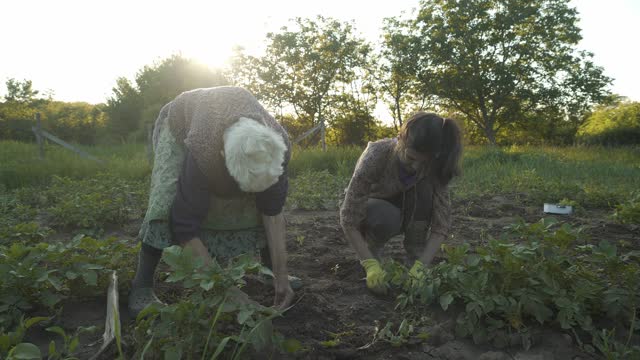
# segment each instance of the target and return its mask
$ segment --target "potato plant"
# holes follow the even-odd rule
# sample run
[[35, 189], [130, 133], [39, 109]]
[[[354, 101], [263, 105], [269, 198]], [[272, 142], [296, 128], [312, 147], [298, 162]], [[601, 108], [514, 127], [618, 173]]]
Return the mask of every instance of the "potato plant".
[[146, 356], [153, 358], [178, 359], [207, 358], [215, 359], [224, 354], [225, 358], [239, 358], [247, 349], [248, 344], [254, 351], [269, 352], [290, 347], [292, 341], [286, 341], [272, 330], [271, 319], [281, 314], [271, 307], [265, 307], [250, 300], [238, 288], [245, 284], [243, 277], [248, 273], [272, 275], [270, 271], [249, 257], [238, 257], [227, 267], [223, 267], [214, 260], [210, 266], [203, 266], [201, 260], [196, 260], [188, 250], [184, 252], [180, 247], [174, 246], [164, 250], [163, 259], [172, 270], [166, 281], [180, 283], [184, 289], [186, 295], [176, 302], [166, 306], [150, 306], [138, 316], [134, 336], [136, 347], [136, 358]]
[[[628, 346], [632, 334], [640, 332], [640, 323], [637, 318], [640, 301], [640, 251], [619, 254], [616, 246], [604, 240], [595, 245], [585, 243], [580, 237], [580, 232], [565, 224], [558, 226], [555, 221], [544, 219], [534, 224], [519, 223], [509, 227], [510, 233], [501, 239], [491, 239], [487, 245], [476, 247], [474, 252], [468, 244], [460, 246], [443, 246], [447, 260], [430, 267], [425, 267], [418, 274], [410, 275], [404, 266], [394, 262], [387, 264], [389, 279], [399, 292], [397, 305], [409, 314], [418, 314], [423, 306], [436, 303], [445, 311], [451, 308], [458, 310], [455, 329], [458, 336], [471, 336], [476, 343], [491, 343], [499, 348], [512, 344], [511, 338], [516, 335], [526, 349], [531, 345], [532, 330], [538, 325], [556, 326], [572, 334], [578, 343], [592, 350], [594, 345], [604, 353], [603, 333], [610, 347], [624, 348], [628, 352], [640, 356], [640, 348]], [[599, 325], [603, 319], [610, 319], [619, 324], [617, 331], [628, 335], [623, 339], [615, 339]]]
[[143, 183], [125, 180], [106, 175], [100, 175], [94, 178], [78, 180], [66, 178], [54, 177], [51, 185], [45, 192], [47, 206], [46, 214], [51, 224], [56, 226], [89, 229], [102, 228], [110, 224], [122, 224], [132, 219], [139, 218], [144, 215], [143, 206], [146, 199], [145, 187]]
[[3, 275], [0, 279], [0, 329], [4, 330], [11, 329], [26, 312], [42, 308], [53, 310], [63, 299], [73, 296], [103, 294], [108, 274], [113, 270], [118, 270], [122, 279], [126, 279], [131, 279], [137, 247], [131, 246], [128, 242], [114, 238], [100, 240], [80, 235], [65, 243], [40, 243], [32, 245], [16, 242], [9, 246], [0, 245], [0, 271]]
[[617, 221], [624, 224], [640, 224], [640, 191], [631, 194], [627, 201], [620, 204], [616, 205], [614, 213], [613, 218]]

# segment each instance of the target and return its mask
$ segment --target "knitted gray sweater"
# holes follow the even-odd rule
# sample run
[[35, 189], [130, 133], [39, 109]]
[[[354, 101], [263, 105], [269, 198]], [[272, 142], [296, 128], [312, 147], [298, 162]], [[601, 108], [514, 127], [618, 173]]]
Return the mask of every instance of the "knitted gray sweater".
[[[382, 199], [389, 198], [399, 193], [410, 190], [401, 181], [399, 171], [398, 160], [394, 150], [397, 143], [395, 139], [385, 139], [374, 142], [370, 142], [358, 161], [346, 193], [340, 212], [340, 220], [343, 227], [359, 228], [366, 215], [366, 202], [369, 197]], [[449, 231], [451, 210], [448, 187], [440, 184], [434, 177], [427, 174], [422, 174], [419, 179], [426, 177], [433, 188], [433, 209], [431, 221], [431, 233], [447, 236]]]
[[160, 117], [165, 113], [172, 133], [178, 143], [183, 143], [194, 157], [198, 166], [212, 184], [212, 188], [216, 195], [223, 197], [235, 196], [241, 192], [236, 182], [228, 173], [223, 155], [223, 135], [226, 129], [236, 122], [241, 117], [254, 119], [275, 130], [282, 135], [287, 147], [287, 154], [285, 154], [285, 162], [290, 156], [290, 143], [286, 131], [267, 111], [250, 92], [242, 88], [236, 87], [215, 87], [190, 90], [179, 95], [162, 109]]

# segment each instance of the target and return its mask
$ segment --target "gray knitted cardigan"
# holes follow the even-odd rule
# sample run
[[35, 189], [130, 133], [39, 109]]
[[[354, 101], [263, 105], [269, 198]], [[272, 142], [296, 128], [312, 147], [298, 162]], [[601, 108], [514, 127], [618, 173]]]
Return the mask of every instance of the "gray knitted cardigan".
[[[236, 87], [216, 87], [197, 89], [184, 92], [162, 108], [159, 120], [166, 117], [172, 133], [178, 143], [183, 143], [194, 157], [198, 166], [212, 184], [211, 189], [219, 197], [232, 197], [241, 193], [236, 181], [230, 176], [226, 167], [223, 152], [224, 147], [223, 140], [224, 131], [233, 124], [241, 117], [247, 117], [258, 121], [281, 134], [287, 147], [285, 162], [290, 158], [290, 143], [286, 131], [267, 111], [250, 92], [242, 88]], [[154, 133], [154, 144], [158, 135]], [[160, 127], [156, 125], [156, 130]]]
[[[400, 180], [398, 160], [394, 150], [397, 143], [395, 139], [384, 139], [374, 142], [370, 142], [358, 161], [345, 195], [340, 211], [340, 220], [343, 227], [359, 228], [366, 215], [366, 202], [369, 197], [382, 199], [389, 198], [399, 193], [411, 189], [404, 186]], [[433, 175], [425, 174], [418, 178], [427, 177], [433, 188], [433, 209], [431, 221], [431, 234], [448, 235], [450, 224], [450, 218], [451, 208], [448, 187], [440, 184]]]

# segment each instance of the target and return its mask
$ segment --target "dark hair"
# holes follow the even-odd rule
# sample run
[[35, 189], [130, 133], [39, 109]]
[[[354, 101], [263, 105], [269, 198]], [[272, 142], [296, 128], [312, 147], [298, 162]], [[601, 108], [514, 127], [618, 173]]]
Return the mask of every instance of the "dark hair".
[[440, 182], [444, 185], [448, 184], [453, 177], [459, 175], [461, 171], [459, 164], [460, 158], [462, 152], [461, 131], [455, 120], [441, 117], [434, 113], [418, 112], [406, 121], [399, 133], [400, 145], [413, 150], [431, 155], [435, 164], [434, 170], [436, 175]]

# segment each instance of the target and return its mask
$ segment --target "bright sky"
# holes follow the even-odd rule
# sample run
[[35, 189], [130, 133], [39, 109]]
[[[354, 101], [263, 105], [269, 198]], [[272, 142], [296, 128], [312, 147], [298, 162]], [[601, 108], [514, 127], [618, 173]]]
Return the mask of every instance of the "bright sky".
[[[375, 42], [378, 38], [383, 17], [395, 16], [418, 6], [420, 0], [330, 0], [314, 1], [292, 0], [235, 0], [225, 1], [175, 0], [170, 2], [162, 0], [56, 0], [5, 0], [0, 5], [0, 97], [6, 93], [4, 83], [7, 78], [31, 79], [35, 89], [42, 91], [52, 90], [55, 99], [66, 101], [106, 102], [117, 77], [124, 76], [132, 79], [139, 68], [178, 52], [213, 66], [221, 65], [230, 54], [233, 46], [237, 44], [258, 55], [264, 45], [265, 34], [269, 31], [276, 31], [294, 17], [313, 17], [318, 14], [343, 20], [354, 20], [356, 29], [367, 39]], [[612, 91], [640, 102], [640, 72], [636, 61], [640, 56], [640, 48], [636, 45], [640, 20], [640, 0], [571, 0], [580, 12], [583, 40], [580, 47], [595, 53], [595, 63], [604, 67], [607, 75], [615, 79]]]

